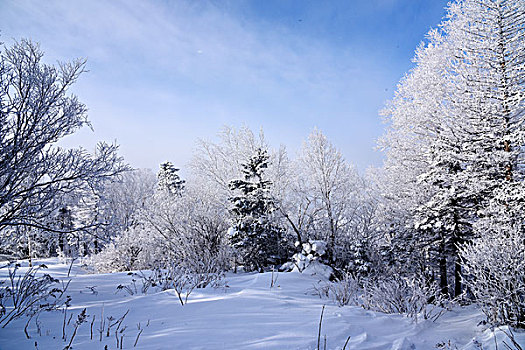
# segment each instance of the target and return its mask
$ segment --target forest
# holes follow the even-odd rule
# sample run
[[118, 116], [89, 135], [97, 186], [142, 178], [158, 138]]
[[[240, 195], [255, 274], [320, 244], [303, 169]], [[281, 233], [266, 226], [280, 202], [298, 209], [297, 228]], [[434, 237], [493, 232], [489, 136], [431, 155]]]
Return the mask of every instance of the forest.
[[[118, 282], [113, 288], [134, 295], [148, 290], [173, 291], [172, 301], [183, 307], [201, 290], [222, 288], [232, 276], [271, 276], [271, 287], [290, 271], [307, 273], [315, 267], [326, 272], [324, 284], [316, 289], [320, 298], [339, 307], [355, 306], [375, 312], [400, 315], [414, 321], [438, 318], [450, 310], [474, 307], [481, 312], [486, 329], [503, 329], [507, 338], [498, 348], [521, 350], [525, 345], [525, 120], [525, 2], [521, 0], [462, 0], [449, 3], [443, 22], [429, 32], [414, 53], [413, 67], [399, 83], [394, 97], [380, 113], [386, 125], [377, 147], [386, 156], [383, 166], [359, 171], [318, 128], [314, 128], [294, 155], [283, 146], [271, 146], [262, 130], [254, 131], [246, 126], [224, 126], [213, 140], [198, 140], [192, 159], [182, 170], [168, 160], [155, 170], [134, 168], [119, 155], [118, 144], [99, 143], [94, 151], [63, 148], [56, 143], [90, 124], [86, 105], [69, 90], [86, 71], [86, 61], [81, 59], [53, 64], [44, 63], [40, 45], [25, 38], [0, 48], [0, 261], [0, 340], [3, 328], [16, 328], [23, 338], [40, 314], [54, 313], [65, 320], [71, 300], [67, 284], [42, 271], [41, 262], [57, 261], [92, 274], [133, 273], [132, 284]], [[90, 320], [80, 308], [68, 337], [63, 338], [65, 349], [73, 349], [77, 329]], [[467, 349], [493, 349], [487, 344]], [[441, 344], [442, 349], [459, 349], [449, 344]]]

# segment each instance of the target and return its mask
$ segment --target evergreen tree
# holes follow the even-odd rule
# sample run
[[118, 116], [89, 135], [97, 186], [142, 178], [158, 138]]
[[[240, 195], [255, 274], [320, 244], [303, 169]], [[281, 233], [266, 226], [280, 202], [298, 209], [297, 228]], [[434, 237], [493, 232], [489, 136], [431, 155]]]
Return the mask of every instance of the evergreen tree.
[[232, 204], [231, 213], [233, 217], [233, 223], [230, 238], [231, 243], [237, 251], [242, 262], [247, 270], [260, 270], [266, 265], [279, 263], [281, 259], [280, 252], [280, 246], [283, 229], [272, 222], [272, 214], [275, 209], [274, 200], [270, 197], [271, 181], [264, 179], [264, 173], [268, 166], [269, 157], [266, 150], [259, 148], [253, 156], [242, 167], [243, 179], [232, 180], [229, 185], [230, 189], [237, 194], [229, 198]]
[[174, 166], [171, 162], [167, 161], [160, 164], [160, 169], [157, 176], [158, 179], [158, 183], [157, 187], [159, 192], [164, 193], [181, 196], [184, 189], [184, 185], [185, 181], [180, 178], [178, 174], [179, 169]]

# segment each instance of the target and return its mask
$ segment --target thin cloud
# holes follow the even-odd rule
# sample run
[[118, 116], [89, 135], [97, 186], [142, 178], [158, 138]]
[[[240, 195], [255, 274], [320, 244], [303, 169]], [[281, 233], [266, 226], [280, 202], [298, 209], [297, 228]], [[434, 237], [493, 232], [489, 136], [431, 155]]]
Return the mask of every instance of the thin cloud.
[[[229, 13], [209, 2], [77, 1], [73, 2], [55, 1], [38, 2], [24, 1], [6, 1], [0, 8], [0, 18], [9, 36], [28, 37], [40, 42], [51, 59], [68, 59], [80, 56], [88, 58], [89, 73], [82, 78], [75, 90], [90, 109], [90, 115], [97, 133], [93, 137], [81, 136], [90, 141], [97, 137], [117, 139], [133, 164], [154, 167], [157, 160], [172, 159], [179, 163], [187, 160], [195, 139], [215, 133], [222, 124], [245, 123], [256, 128], [261, 125], [268, 130], [282, 130], [275, 141], [297, 144], [314, 125], [337, 134], [347, 125], [348, 133], [363, 137], [355, 128], [366, 109], [369, 98], [366, 94], [385, 73], [374, 59], [354, 56], [347, 48], [330, 45], [320, 40], [294, 33], [286, 27], [274, 26], [261, 22], [252, 22]], [[155, 143], [144, 141], [152, 137], [136, 137], [140, 134], [156, 134]], [[141, 151], [150, 154], [160, 154], [153, 159], [137, 156]], [[367, 146], [372, 149], [373, 141], [371, 136]], [[282, 134], [291, 136], [283, 141]], [[375, 105], [370, 112], [375, 115]]]

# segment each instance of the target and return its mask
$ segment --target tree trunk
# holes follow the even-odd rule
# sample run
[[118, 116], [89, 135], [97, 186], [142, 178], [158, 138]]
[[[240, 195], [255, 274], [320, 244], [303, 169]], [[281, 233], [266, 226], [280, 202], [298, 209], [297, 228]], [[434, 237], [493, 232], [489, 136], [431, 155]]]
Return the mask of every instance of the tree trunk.
[[31, 236], [29, 232], [28, 234], [28, 245], [29, 261], [29, 267], [32, 267], [32, 247]]
[[441, 294], [448, 296], [448, 290], [447, 269], [447, 264], [446, 257], [442, 257], [439, 262], [440, 274], [440, 282]]
[[446, 258], [444, 242], [441, 242], [440, 246], [440, 250], [439, 254], [440, 254], [439, 264], [440, 278], [440, 282], [441, 294], [445, 296], [449, 296], [448, 288], [447, 267], [447, 260]]
[[454, 281], [455, 279], [454, 286], [454, 296], [457, 297], [462, 294], [462, 290], [461, 273], [461, 264], [458, 257], [456, 257], [454, 273]]

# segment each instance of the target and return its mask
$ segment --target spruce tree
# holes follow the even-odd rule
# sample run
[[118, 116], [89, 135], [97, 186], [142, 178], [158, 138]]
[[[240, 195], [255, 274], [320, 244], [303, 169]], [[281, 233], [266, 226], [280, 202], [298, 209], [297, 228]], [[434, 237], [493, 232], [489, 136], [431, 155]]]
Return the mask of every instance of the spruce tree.
[[160, 169], [157, 176], [158, 182], [157, 188], [159, 192], [168, 194], [181, 196], [184, 189], [184, 185], [185, 181], [181, 179], [178, 173], [179, 169], [174, 166], [171, 162], [167, 161], [160, 164]]
[[281, 259], [280, 254], [280, 244], [283, 229], [272, 222], [272, 214], [275, 209], [275, 204], [270, 194], [272, 182], [264, 178], [264, 173], [268, 166], [269, 157], [266, 150], [259, 148], [256, 152], [242, 167], [243, 179], [232, 180], [228, 185], [235, 195], [229, 198], [233, 206], [230, 210], [233, 220], [230, 238], [231, 244], [237, 251], [242, 262], [247, 270], [261, 270], [265, 266], [279, 263]]

